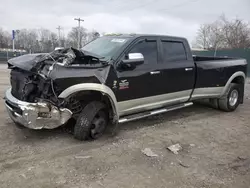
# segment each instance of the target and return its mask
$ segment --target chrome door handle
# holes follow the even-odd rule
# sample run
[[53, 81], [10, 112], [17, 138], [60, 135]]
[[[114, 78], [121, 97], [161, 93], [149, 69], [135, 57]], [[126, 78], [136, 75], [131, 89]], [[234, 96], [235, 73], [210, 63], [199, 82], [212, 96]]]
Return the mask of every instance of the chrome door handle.
[[189, 71], [193, 70], [193, 68], [185, 68], [185, 71]]
[[160, 74], [160, 71], [154, 71], [149, 73], [152, 75], [159, 74]]

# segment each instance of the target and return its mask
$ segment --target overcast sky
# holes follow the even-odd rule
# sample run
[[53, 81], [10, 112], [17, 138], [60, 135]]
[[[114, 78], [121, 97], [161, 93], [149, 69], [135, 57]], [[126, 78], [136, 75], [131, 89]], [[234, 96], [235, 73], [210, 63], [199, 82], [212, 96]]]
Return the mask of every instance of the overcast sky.
[[73, 27], [78, 24], [73, 18], [80, 17], [85, 20], [81, 25], [90, 30], [95, 29], [101, 33], [106, 32], [147, 33], [164, 34], [182, 36], [186, 37], [192, 41], [200, 24], [210, 22], [216, 20], [218, 16], [224, 13], [228, 18], [240, 18], [250, 23], [250, 0], [163, 0], [42, 0], [9, 0], [1, 3], [0, 10], [0, 27], [7, 30], [27, 28], [47, 28], [53, 31], [57, 31], [56, 28], [59, 25], [63, 27], [65, 35]]

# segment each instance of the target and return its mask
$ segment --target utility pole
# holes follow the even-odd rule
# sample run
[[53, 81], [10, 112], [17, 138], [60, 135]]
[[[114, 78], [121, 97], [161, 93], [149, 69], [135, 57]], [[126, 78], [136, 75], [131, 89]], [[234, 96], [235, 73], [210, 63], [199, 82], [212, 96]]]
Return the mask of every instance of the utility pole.
[[78, 49], [80, 49], [80, 41], [81, 43], [80, 38], [80, 22], [82, 21], [83, 23], [84, 20], [80, 18], [74, 18], [74, 20], [78, 21]]
[[58, 31], [58, 37], [59, 45], [61, 48], [61, 39], [60, 32], [62, 28], [63, 27], [59, 26], [56, 28]]
[[13, 53], [15, 50], [15, 39], [18, 34], [19, 34], [20, 30], [12, 30], [12, 39]]
[[13, 53], [15, 50], [15, 39], [16, 31], [14, 30], [12, 30], [12, 41]]

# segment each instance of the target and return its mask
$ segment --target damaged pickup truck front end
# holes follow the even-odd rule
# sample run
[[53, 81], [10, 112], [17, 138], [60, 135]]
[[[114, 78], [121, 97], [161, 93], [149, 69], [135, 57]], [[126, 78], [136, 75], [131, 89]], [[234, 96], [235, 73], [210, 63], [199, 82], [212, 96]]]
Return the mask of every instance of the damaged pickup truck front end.
[[65, 80], [59, 79], [68, 74], [67, 68], [73, 68], [78, 66], [95, 67], [101, 67], [108, 64], [100, 61], [100, 57], [71, 48], [68, 49], [56, 50], [48, 54], [29, 54], [14, 58], [8, 61], [8, 68], [11, 69], [10, 77], [11, 87], [5, 92], [5, 104], [9, 115], [15, 123], [33, 129], [52, 129], [60, 126], [66, 123], [72, 116], [76, 109], [68, 107], [72, 101], [59, 100], [58, 96], [68, 84], [72, 84], [72, 80]]
[[26, 102], [19, 100], [13, 96], [11, 92], [11, 88], [6, 91], [6, 96], [5, 94], [6, 100], [5, 105], [6, 105], [8, 113], [12, 120], [15, 122], [31, 129], [40, 129], [44, 128], [48, 129], [52, 129], [64, 124], [71, 118], [72, 114], [72, 113], [69, 109], [65, 108], [59, 108], [52, 104], [48, 102], [36, 102], [32, 103]]

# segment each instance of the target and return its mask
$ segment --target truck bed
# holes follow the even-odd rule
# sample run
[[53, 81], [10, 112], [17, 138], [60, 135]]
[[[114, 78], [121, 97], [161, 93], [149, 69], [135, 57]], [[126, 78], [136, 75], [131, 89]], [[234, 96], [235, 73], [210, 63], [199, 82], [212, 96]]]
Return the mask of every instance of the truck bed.
[[[203, 93], [205, 94], [203, 95], [209, 95], [209, 92], [214, 93], [214, 91], [220, 91], [220, 88], [223, 88], [226, 84], [232, 75], [236, 72], [243, 72], [246, 76], [247, 72], [247, 64], [246, 60], [242, 59], [233, 58], [227, 57], [213, 57], [197, 56], [193, 56], [196, 68], [196, 80], [194, 89], [195, 91], [197, 87], [198, 88], [203, 91], [207, 91]], [[210, 88], [211, 91], [206, 90], [206, 88]]]

